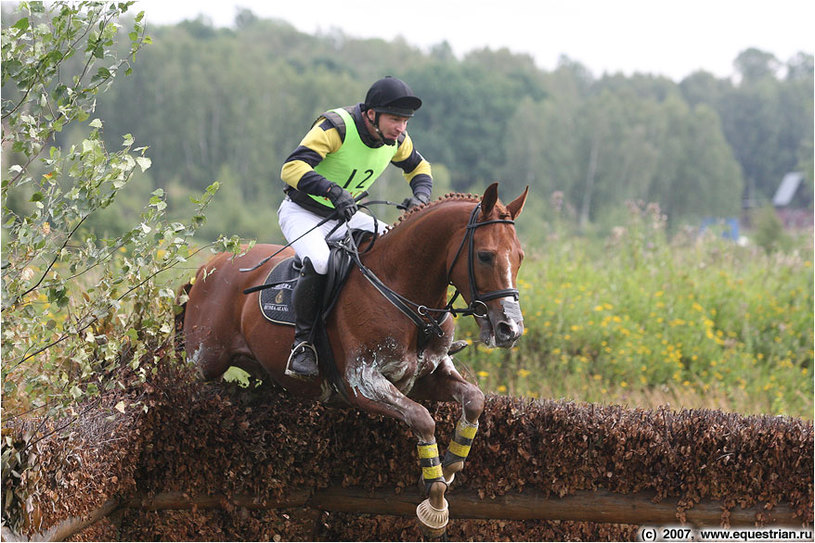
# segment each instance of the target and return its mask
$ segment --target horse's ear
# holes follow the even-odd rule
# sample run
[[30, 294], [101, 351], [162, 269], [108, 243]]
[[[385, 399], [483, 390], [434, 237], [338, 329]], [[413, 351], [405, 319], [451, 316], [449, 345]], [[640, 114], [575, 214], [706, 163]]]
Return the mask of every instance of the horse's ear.
[[482, 198], [481, 204], [482, 214], [486, 218], [491, 212], [498, 199], [498, 182], [492, 184], [486, 189]]
[[527, 186], [522, 194], [512, 202], [507, 205], [507, 208], [511, 215], [513, 220], [517, 218], [520, 214], [523, 208], [528, 194], [529, 186]]

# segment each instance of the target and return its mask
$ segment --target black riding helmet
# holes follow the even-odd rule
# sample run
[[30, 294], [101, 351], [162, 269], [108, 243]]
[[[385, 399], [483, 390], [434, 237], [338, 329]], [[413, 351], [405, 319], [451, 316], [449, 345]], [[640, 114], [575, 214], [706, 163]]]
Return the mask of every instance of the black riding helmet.
[[387, 76], [373, 83], [368, 92], [365, 99], [365, 109], [372, 109], [377, 113], [386, 113], [406, 117], [412, 117], [415, 111], [421, 107], [422, 101], [414, 95], [410, 87], [404, 82], [399, 79]]

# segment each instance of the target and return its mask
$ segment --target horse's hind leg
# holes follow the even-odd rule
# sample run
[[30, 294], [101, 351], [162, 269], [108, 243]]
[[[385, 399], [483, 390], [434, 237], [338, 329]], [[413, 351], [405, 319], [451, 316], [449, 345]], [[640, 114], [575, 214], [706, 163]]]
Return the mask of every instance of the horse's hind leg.
[[457, 472], [462, 470], [478, 428], [478, 420], [484, 409], [484, 394], [477, 386], [466, 381], [455, 368], [450, 358], [446, 357], [436, 370], [431, 374], [418, 381], [414, 389], [416, 398], [440, 401], [455, 399], [462, 405], [462, 415], [457, 424], [454, 435], [449, 445], [442, 462], [443, 473], [445, 481], [448, 485], [452, 482]]
[[187, 361], [195, 365], [202, 380], [210, 381], [218, 379], [232, 365], [248, 368], [252, 366], [251, 362], [257, 365], [252, 358], [251, 353], [242, 337], [230, 327], [220, 328], [209, 323], [193, 323], [185, 322], [185, 342]]
[[217, 341], [211, 341], [210, 338], [202, 337], [202, 334], [189, 334], [186, 341], [187, 353], [187, 361], [194, 364], [197, 368], [199, 377], [203, 380], [208, 381], [217, 379], [228, 369], [230, 356], [223, 344], [219, 344]]

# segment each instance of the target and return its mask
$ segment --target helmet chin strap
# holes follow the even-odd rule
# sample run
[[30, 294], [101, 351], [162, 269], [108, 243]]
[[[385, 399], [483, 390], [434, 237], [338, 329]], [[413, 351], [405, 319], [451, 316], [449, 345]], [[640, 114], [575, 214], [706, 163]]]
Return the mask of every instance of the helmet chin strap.
[[[387, 145], [393, 145], [395, 142], [395, 140], [389, 139], [384, 136], [379, 127], [379, 121], [381, 113], [375, 111], [374, 121], [371, 123], [375, 131], [380, 138], [383, 143]], [[371, 122], [367, 115], [366, 116], [368, 122]]]

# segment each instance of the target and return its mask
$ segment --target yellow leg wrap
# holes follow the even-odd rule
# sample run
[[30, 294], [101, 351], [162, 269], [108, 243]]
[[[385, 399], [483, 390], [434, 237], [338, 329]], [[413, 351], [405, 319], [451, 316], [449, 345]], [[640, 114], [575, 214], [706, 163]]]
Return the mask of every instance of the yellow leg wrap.
[[420, 464], [422, 471], [422, 476], [426, 487], [436, 481], [442, 481], [444, 480], [442, 467], [438, 451], [437, 443], [422, 443], [420, 442], [417, 447]]
[[443, 464], [446, 465], [465, 460], [469, 454], [473, 440], [477, 432], [478, 427], [478, 423], [470, 423], [462, 416], [457, 425], [454, 436], [448, 447]]
[[440, 464], [435, 466], [429, 467], [423, 467], [422, 470], [423, 478], [426, 480], [434, 480], [439, 478], [443, 476], [443, 471]]
[[478, 428], [478, 423], [471, 424], [463, 418], [457, 423], [456, 435], [465, 438], [472, 440], [475, 436], [477, 432]]
[[463, 445], [453, 440], [448, 447], [448, 451], [453, 454], [460, 457], [465, 458], [467, 457], [470, 451], [471, 447], [470, 445]]
[[439, 456], [437, 443], [419, 443], [417, 447], [418, 451], [419, 458], [422, 459], [438, 457]]

